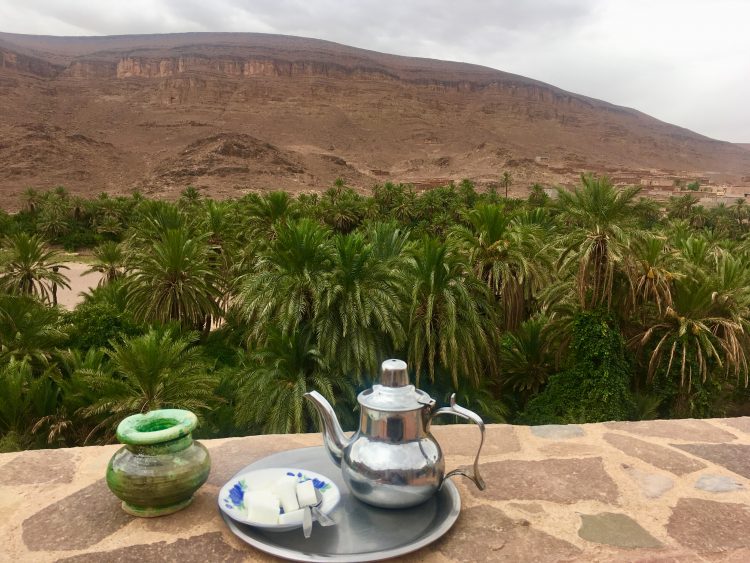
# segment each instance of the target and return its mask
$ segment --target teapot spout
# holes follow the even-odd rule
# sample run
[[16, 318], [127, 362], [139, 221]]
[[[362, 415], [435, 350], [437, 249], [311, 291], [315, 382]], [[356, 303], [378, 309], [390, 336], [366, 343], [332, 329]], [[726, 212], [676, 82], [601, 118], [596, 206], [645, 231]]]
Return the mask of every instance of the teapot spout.
[[321, 394], [316, 391], [306, 392], [304, 397], [312, 402], [319, 414], [322, 421], [324, 444], [331, 458], [336, 465], [340, 467], [344, 449], [349, 441], [343, 432], [332, 406]]

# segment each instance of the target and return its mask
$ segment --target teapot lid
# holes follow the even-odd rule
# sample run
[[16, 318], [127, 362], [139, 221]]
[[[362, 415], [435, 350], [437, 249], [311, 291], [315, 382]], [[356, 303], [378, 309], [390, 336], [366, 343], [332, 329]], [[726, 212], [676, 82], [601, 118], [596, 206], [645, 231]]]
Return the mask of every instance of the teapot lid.
[[414, 385], [409, 384], [407, 364], [401, 360], [391, 359], [383, 362], [380, 383], [360, 393], [357, 401], [363, 406], [374, 410], [385, 411], [407, 411], [419, 409], [435, 403], [426, 392], [416, 389]]

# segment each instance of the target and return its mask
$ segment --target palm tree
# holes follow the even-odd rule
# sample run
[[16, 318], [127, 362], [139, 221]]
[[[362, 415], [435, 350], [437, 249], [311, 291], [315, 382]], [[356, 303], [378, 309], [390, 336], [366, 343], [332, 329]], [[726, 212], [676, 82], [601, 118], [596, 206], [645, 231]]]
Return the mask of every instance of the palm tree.
[[38, 377], [34, 375], [32, 368], [27, 362], [12, 359], [0, 367], [0, 452], [33, 447], [34, 441], [32, 428], [50, 412], [55, 410], [59, 397], [59, 391], [54, 382], [46, 373]]
[[408, 268], [402, 273], [404, 286], [411, 289], [408, 319], [408, 359], [416, 369], [418, 385], [422, 369], [426, 368], [430, 380], [434, 380], [436, 369], [448, 371], [456, 387], [460, 375], [475, 383], [486, 374], [485, 368], [493, 368], [491, 347], [495, 338], [494, 319], [489, 318], [488, 291], [482, 282], [472, 274], [471, 269], [454, 247], [426, 236], [413, 251]]
[[238, 232], [237, 223], [234, 216], [234, 208], [229, 202], [216, 202], [208, 199], [204, 207], [205, 212], [202, 218], [200, 227], [201, 231], [207, 233], [207, 242], [210, 249], [209, 258], [209, 263], [212, 269], [216, 274], [216, 287], [218, 291], [217, 302], [223, 314], [225, 314], [237, 290], [242, 264], [243, 255], [240, 248], [244, 237]]
[[294, 333], [300, 326], [307, 325], [313, 321], [320, 303], [320, 296], [327, 283], [333, 261], [333, 255], [327, 229], [308, 219], [296, 220], [278, 226], [278, 236], [261, 255], [256, 266], [258, 272], [249, 274], [241, 292], [245, 312], [249, 321], [250, 333], [254, 338], [262, 340], [262, 336], [270, 325], [277, 325], [284, 333]]
[[283, 226], [287, 221], [295, 219], [298, 215], [297, 205], [288, 193], [276, 191], [257, 198], [251, 201], [248, 210], [248, 218], [250, 225], [250, 235], [254, 238], [259, 238], [267, 240], [276, 236], [276, 225]]
[[505, 335], [500, 348], [499, 363], [505, 385], [528, 396], [537, 394], [554, 370], [554, 355], [552, 351], [551, 325], [547, 317], [540, 315], [529, 319], [521, 324], [518, 329]]
[[561, 268], [577, 266], [576, 283], [579, 302], [583, 308], [595, 308], [602, 305], [611, 306], [615, 270], [619, 267], [623, 269], [626, 261], [629, 235], [627, 227], [633, 224], [636, 216], [633, 212], [634, 200], [641, 188], [635, 187], [616, 189], [606, 177], [596, 178], [591, 175], [582, 175], [582, 187], [571, 192], [560, 190], [557, 205], [561, 219], [572, 230], [562, 239], [563, 249], [558, 264]]
[[196, 207], [200, 203], [201, 197], [200, 193], [196, 187], [190, 185], [182, 191], [180, 195], [179, 206], [185, 209], [190, 209]]
[[27, 363], [39, 371], [49, 366], [58, 349], [67, 339], [67, 329], [60, 322], [58, 309], [47, 307], [35, 299], [21, 295], [0, 295], [0, 364], [13, 360]]
[[677, 248], [679, 252], [677, 258], [681, 261], [683, 269], [695, 274], [699, 275], [711, 268], [716, 257], [718, 249], [706, 237], [699, 235], [690, 235], [679, 243]]
[[[689, 391], [694, 376], [704, 381], [718, 368], [743, 378], [747, 386], [748, 370], [748, 351], [747, 315], [750, 311], [750, 292], [748, 284], [747, 264], [730, 263], [732, 259], [721, 258], [715, 275], [705, 274], [676, 280], [672, 307], [667, 307], [663, 316], [633, 341], [639, 348], [655, 342], [649, 356], [648, 376], [652, 379], [657, 369], [663, 369], [667, 378], [675, 371], [679, 373], [679, 387]], [[727, 259], [729, 264], [720, 264]]]
[[85, 271], [84, 275], [91, 273], [100, 273], [102, 276], [98, 284], [100, 287], [120, 278], [123, 274], [123, 270], [125, 262], [125, 254], [120, 244], [110, 241], [100, 244], [93, 252], [94, 261], [89, 269]]
[[748, 206], [745, 198], [739, 198], [731, 208], [737, 222], [738, 228], [741, 233], [747, 232], [748, 228], [748, 219], [750, 219], [750, 206]]
[[161, 322], [177, 321], [188, 327], [209, 329], [212, 316], [219, 314], [216, 300], [217, 292], [215, 287], [216, 277], [209, 264], [206, 236], [191, 236], [187, 228], [169, 229], [150, 247], [134, 250], [129, 258], [129, 275], [126, 279], [128, 308], [132, 311], [136, 319]]
[[534, 183], [531, 187], [529, 197], [528, 195], [527, 201], [531, 207], [544, 207], [548, 203], [550, 199], [549, 195], [545, 192], [544, 187], [538, 183]]
[[98, 398], [94, 403], [82, 409], [82, 414], [97, 421], [96, 431], [104, 429], [111, 433], [121, 419], [129, 415], [162, 408], [180, 408], [194, 411], [199, 414], [216, 402], [213, 391], [218, 381], [203, 358], [199, 347], [191, 346], [195, 341], [195, 335], [181, 336], [174, 334], [171, 329], [152, 329], [144, 335], [112, 343], [112, 349], [105, 350], [109, 360], [109, 365], [98, 369], [84, 368], [76, 372]]
[[695, 206], [700, 202], [699, 198], [691, 194], [687, 194], [677, 197], [670, 197], [667, 206], [667, 210], [669, 218], [685, 219], [689, 219]]
[[353, 189], [346, 187], [342, 184], [329, 189], [322, 196], [316, 208], [316, 213], [324, 223], [331, 227], [334, 231], [345, 234], [350, 232], [361, 224], [366, 214], [365, 198], [356, 193]]
[[31, 213], [35, 213], [39, 204], [41, 200], [41, 195], [36, 189], [32, 188], [27, 188], [23, 193], [23, 197], [25, 210]]
[[410, 237], [409, 232], [401, 229], [395, 221], [388, 222], [379, 222], [370, 225], [366, 232], [367, 238], [370, 243], [374, 257], [378, 260], [388, 265], [393, 268], [400, 268], [402, 267]]
[[470, 227], [458, 227], [452, 235], [468, 253], [469, 260], [477, 277], [483, 281], [500, 301], [504, 312], [504, 325], [506, 329], [513, 330], [520, 324], [526, 314], [527, 302], [540, 287], [549, 280], [550, 263], [542, 249], [540, 241], [541, 230], [532, 225], [521, 225], [512, 220], [500, 205], [480, 205], [468, 213], [467, 217]]
[[46, 201], [39, 215], [37, 222], [37, 227], [42, 234], [50, 239], [56, 239], [65, 234], [70, 230], [68, 202], [59, 199], [56, 197], [50, 201]]
[[129, 242], [133, 246], [150, 246], [154, 240], [159, 240], [167, 231], [187, 229], [188, 225], [187, 216], [180, 211], [175, 205], [164, 201], [145, 200], [139, 204], [137, 211], [137, 219], [133, 222]]
[[46, 433], [46, 444], [71, 447], [84, 444], [93, 428], [92, 424], [82, 416], [82, 410], [93, 403], [99, 398], [80, 374], [81, 370], [94, 370], [111, 375], [107, 363], [107, 357], [104, 349], [91, 348], [84, 354], [78, 349], [69, 349], [60, 353], [59, 366], [61, 373], [48, 378], [54, 386], [55, 402], [36, 421], [31, 429], [32, 434]]
[[501, 181], [501, 185], [505, 188], [505, 197], [507, 200], [508, 196], [508, 192], [509, 188], [512, 184], [512, 178], [511, 174], [507, 171], [504, 171], [502, 175]]
[[658, 313], [662, 314], [665, 308], [672, 305], [672, 283], [680, 275], [674, 266], [675, 258], [675, 253], [669, 246], [666, 238], [654, 235], [648, 235], [635, 242], [631, 246], [634, 259], [630, 262], [633, 269], [630, 276], [633, 281], [633, 287], [631, 304], [634, 311], [640, 310], [645, 319], [647, 303], [652, 303], [656, 305]]
[[242, 425], [254, 425], [265, 433], [308, 432], [318, 427], [318, 417], [311, 403], [303, 398], [306, 392], [316, 390], [333, 403], [345, 396], [348, 388], [344, 380], [331, 379], [331, 371], [315, 344], [313, 334], [307, 328], [287, 334], [273, 327], [268, 330], [268, 338], [265, 346], [250, 355], [246, 371], [240, 382], [236, 412], [236, 421]]
[[58, 270], [69, 268], [60, 261], [59, 253], [47, 249], [43, 240], [37, 235], [30, 235], [20, 232], [13, 235], [7, 236], [4, 241], [8, 254], [0, 266], [0, 288], [10, 293], [35, 296], [45, 301], [49, 302], [56, 286], [69, 287], [68, 278]]
[[322, 290], [319, 309], [316, 315], [315, 327], [319, 342], [325, 346], [324, 352], [329, 359], [329, 364], [344, 374], [352, 374], [360, 381], [362, 372], [374, 374], [380, 362], [387, 354], [402, 345], [405, 337], [402, 323], [404, 296], [398, 275], [388, 262], [379, 259], [371, 245], [365, 243], [364, 237], [359, 232], [348, 235], [338, 235], [334, 240], [334, 261], [331, 274]]

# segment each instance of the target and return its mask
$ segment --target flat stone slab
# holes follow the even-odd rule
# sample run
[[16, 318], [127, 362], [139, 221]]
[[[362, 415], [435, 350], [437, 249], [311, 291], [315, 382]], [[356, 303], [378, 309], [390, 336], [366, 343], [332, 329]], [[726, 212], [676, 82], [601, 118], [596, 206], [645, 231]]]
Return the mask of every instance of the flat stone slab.
[[721, 422], [732, 427], [742, 431], [746, 433], [750, 433], [750, 417], [738, 417], [734, 418], [722, 419]]
[[657, 548], [662, 547], [662, 543], [657, 540], [633, 519], [624, 514], [606, 512], [594, 515], [581, 514], [581, 526], [578, 533], [580, 537], [588, 541], [623, 548]]
[[559, 441], [549, 441], [537, 449], [546, 457], [574, 457], [578, 458], [591, 457], [595, 457], [601, 454], [601, 448], [582, 441], [576, 441], [563, 440]]
[[724, 492], [728, 492], [740, 490], [744, 488], [743, 484], [731, 477], [716, 475], [703, 475], [695, 483], [695, 488], [706, 491], [719, 493]]
[[564, 440], [584, 436], [585, 432], [582, 427], [575, 425], [541, 425], [539, 426], [532, 426], [531, 431], [535, 436], [547, 439], [556, 440]]
[[682, 545], [700, 552], [712, 552], [743, 548], [750, 548], [750, 507], [744, 504], [719, 502], [693, 498], [681, 498], [671, 513], [667, 527], [668, 534]]
[[[471, 457], [475, 456], [479, 445], [480, 435], [476, 428], [472, 428], [473, 425], [446, 425], [442, 426], [432, 426], [431, 431], [439, 442], [444, 455], [459, 455]], [[506, 454], [520, 451], [521, 447], [514, 427], [509, 425], [494, 425], [486, 428], [485, 442], [482, 451], [483, 456]]]
[[688, 452], [722, 466], [746, 478], [750, 478], [750, 445], [734, 444], [671, 444], [672, 446]]
[[26, 452], [0, 467], [0, 485], [10, 486], [15, 485], [26, 485], [50, 483], [72, 483], [75, 467], [74, 458], [70, 450], [58, 449], [51, 450], [38, 450]]
[[682, 475], [706, 468], [704, 463], [690, 458], [674, 450], [635, 438], [614, 433], [605, 433], [603, 437], [609, 443], [626, 454], [639, 459], [654, 466], [678, 475]]
[[666, 476], [658, 474], [646, 472], [626, 464], [623, 464], [623, 468], [628, 475], [637, 483], [642, 492], [645, 497], [654, 499], [660, 497], [666, 492], [670, 490], [674, 487], [674, 480]]
[[495, 500], [543, 500], [561, 503], [573, 503], [584, 500], [593, 500], [608, 503], [615, 503], [618, 497], [618, 490], [616, 484], [605, 470], [601, 458], [582, 458], [580, 459], [550, 459], [529, 461], [519, 460], [510, 460], [486, 463], [482, 465], [482, 473], [487, 484], [486, 491], [480, 491], [473, 487], [468, 488], [474, 496]]
[[540, 504], [534, 503], [509, 503], [508, 506], [524, 512], [528, 514], [540, 514], [544, 513], [544, 508]]
[[689, 441], [724, 443], [735, 440], [736, 436], [705, 421], [692, 419], [684, 419], [682, 420], [657, 420], [633, 422], [616, 422], [604, 423], [607, 428], [619, 430], [643, 436], [656, 437]]
[[47, 507], [40, 503], [38, 512], [24, 521], [22, 525], [22, 538], [29, 551], [66, 551], [84, 549], [97, 543], [124, 527], [134, 519], [121, 509], [121, 501], [112, 494], [107, 487], [103, 478]]
[[149, 544], [141, 544], [105, 551], [89, 553], [58, 560], [61, 563], [143, 563], [153, 561], [172, 561], [182, 563], [200, 563], [213, 562], [240, 563], [247, 560], [247, 553], [236, 549], [225, 542], [220, 532], [211, 532], [184, 539], [178, 539], [173, 542], [161, 541]]
[[513, 520], [502, 511], [488, 505], [481, 505], [464, 510], [458, 521], [447, 535], [437, 543], [437, 549], [445, 556], [455, 561], [466, 562], [515, 562], [522, 561], [547, 562], [568, 560], [572, 561], [580, 559], [581, 551], [575, 545], [534, 528], [527, 520]]

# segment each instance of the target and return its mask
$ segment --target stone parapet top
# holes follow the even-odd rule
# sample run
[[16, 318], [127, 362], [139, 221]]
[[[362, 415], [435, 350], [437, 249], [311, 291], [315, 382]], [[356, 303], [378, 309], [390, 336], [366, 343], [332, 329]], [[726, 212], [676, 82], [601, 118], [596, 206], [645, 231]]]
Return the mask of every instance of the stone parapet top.
[[[460, 561], [750, 561], [750, 417], [732, 419], [678, 420], [533, 427], [490, 425], [480, 466], [488, 488], [482, 493], [466, 480], [456, 480], [462, 499], [462, 512], [455, 526], [440, 540], [403, 560], [431, 562]], [[209, 480], [197, 494], [192, 506], [176, 514], [154, 519], [138, 519], [124, 513], [104, 482], [107, 462], [119, 445], [23, 452], [0, 454], [0, 561], [52, 562], [147, 561], [268, 561], [273, 559], [235, 538], [218, 514], [216, 499], [220, 487], [243, 466], [277, 451], [321, 445], [320, 434], [260, 436], [203, 441], [211, 453], [213, 465]], [[472, 464], [476, 446], [476, 428], [461, 425], [432, 427], [446, 454], [446, 467]]]

